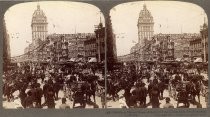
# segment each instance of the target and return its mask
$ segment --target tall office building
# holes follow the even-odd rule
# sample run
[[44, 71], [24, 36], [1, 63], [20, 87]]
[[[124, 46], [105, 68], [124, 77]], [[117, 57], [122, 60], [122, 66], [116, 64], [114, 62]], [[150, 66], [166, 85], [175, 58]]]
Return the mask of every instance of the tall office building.
[[153, 38], [154, 30], [154, 24], [153, 17], [150, 12], [147, 8], [145, 4], [143, 6], [143, 10], [140, 11], [137, 25], [138, 29], [138, 42], [140, 45], [144, 45], [145, 41], [145, 39], [150, 40], [151, 40], [152, 36]]
[[47, 21], [47, 17], [46, 17], [44, 12], [42, 12], [44, 11], [40, 9], [40, 5], [38, 3], [37, 8], [34, 12], [32, 18], [31, 26], [32, 30], [32, 42], [34, 46], [38, 46], [37, 45], [39, 41], [40, 40], [44, 41], [46, 39], [48, 31], [47, 26], [48, 25]]

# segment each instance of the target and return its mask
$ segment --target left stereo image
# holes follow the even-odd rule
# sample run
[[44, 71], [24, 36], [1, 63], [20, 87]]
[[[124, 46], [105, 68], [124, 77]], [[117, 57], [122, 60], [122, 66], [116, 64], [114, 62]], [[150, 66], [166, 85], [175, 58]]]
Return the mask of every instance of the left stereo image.
[[105, 79], [104, 75], [105, 48], [105, 24], [104, 17], [99, 8], [93, 5], [85, 3], [75, 2], [44, 1], [42, 2], [27, 2], [14, 5], [8, 8], [4, 15], [3, 22], [3, 34], [4, 38], [3, 55], [3, 91], [2, 95], [3, 101], [3, 108], [8, 109], [14, 109], [37, 108], [45, 109], [52, 108], [60, 109], [73, 108], [105, 108]]

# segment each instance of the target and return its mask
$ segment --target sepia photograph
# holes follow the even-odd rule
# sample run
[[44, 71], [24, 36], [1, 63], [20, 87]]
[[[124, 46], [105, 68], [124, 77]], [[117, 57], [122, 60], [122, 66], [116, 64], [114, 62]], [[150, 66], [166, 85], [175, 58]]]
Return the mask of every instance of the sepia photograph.
[[3, 30], [4, 41], [3, 52], [3, 85], [2, 89], [3, 107], [5, 109], [20, 109], [35, 108], [46, 109], [50, 108], [61, 109], [84, 108], [105, 108], [105, 70], [104, 66], [105, 60], [105, 22], [104, 17], [100, 9], [93, 5], [85, 3], [79, 2], [49, 1], [39, 1], [37, 2], [28, 2], [16, 4], [9, 8], [4, 15]]
[[[124, 0], [108, 1], [104, 0], [100, 1], [94, 0], [90, 2], [80, 1], [39, 1], [29, 2], [8, 3], [9, 7], [2, 8], [7, 10], [3, 12], [2, 25], [3, 58], [2, 67], [2, 107], [8, 111], [14, 109], [44, 109], [48, 110], [53, 109], [65, 109], [84, 108], [83, 112], [90, 110], [100, 109], [107, 114], [128, 114], [130, 116], [138, 116], [134, 113], [130, 114], [128, 110], [124, 113], [124, 109], [131, 109], [135, 108], [138, 112], [145, 111], [138, 108], [144, 108], [151, 111], [156, 110], [150, 108], [183, 108], [187, 110], [190, 108], [208, 108], [209, 101], [208, 94], [208, 20], [207, 13], [202, 6], [188, 2], [174, 1], [122, 1]], [[114, 109], [122, 111], [122, 113], [115, 113]]]
[[108, 70], [107, 73], [107, 108], [207, 108], [208, 92], [208, 19], [206, 14], [202, 7], [188, 2], [168, 1], [140, 1], [136, 2], [131, 2], [120, 4], [111, 9], [110, 14], [110, 19], [111, 25], [106, 27], [111, 31], [107, 33], [107, 41], [113, 45], [107, 44], [107, 48], [112, 45], [113, 50], [106, 55], [112, 54], [112, 59], [107, 59]]

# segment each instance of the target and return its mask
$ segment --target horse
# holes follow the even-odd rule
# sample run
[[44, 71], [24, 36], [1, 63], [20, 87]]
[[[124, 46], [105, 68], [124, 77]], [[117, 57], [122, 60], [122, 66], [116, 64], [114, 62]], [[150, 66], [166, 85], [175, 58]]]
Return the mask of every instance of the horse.
[[192, 88], [192, 93], [191, 91], [193, 98], [194, 102], [195, 100], [195, 98], [197, 95], [199, 104], [200, 102], [200, 93], [202, 88], [201, 85], [200, 81], [196, 81], [195, 83], [194, 81], [194, 84]]
[[107, 85], [107, 94], [111, 96], [112, 96], [113, 101], [114, 101], [117, 93], [116, 90], [118, 83], [116, 82], [114, 82], [111, 80], [112, 81], [108, 80]]

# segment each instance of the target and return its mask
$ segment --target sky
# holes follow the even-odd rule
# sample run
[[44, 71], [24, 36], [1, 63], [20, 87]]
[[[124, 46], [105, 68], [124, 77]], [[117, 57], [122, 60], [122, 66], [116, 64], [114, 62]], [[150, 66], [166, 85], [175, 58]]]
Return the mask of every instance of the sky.
[[[92, 5], [84, 3], [74, 2], [60, 2], [56, 1], [50, 2], [46, 1], [48, 2], [39, 2], [40, 8], [45, 14], [47, 18], [48, 24], [48, 34], [54, 34], [52, 33], [63, 34], [71, 34], [76, 32], [79, 33], [94, 33], [94, 25], [98, 25], [100, 21], [100, 15], [101, 17], [102, 22], [104, 25], [104, 18], [99, 9], [96, 7]], [[28, 42], [32, 43], [32, 34], [31, 25], [32, 15], [37, 8], [37, 6], [38, 2], [29, 2], [27, 3], [23, 3], [17, 4], [9, 8], [5, 14], [6, 29], [7, 29], [10, 39], [10, 47], [11, 55], [12, 57], [20, 55], [22, 55], [24, 52], [25, 47], [29, 44]]]
[[116, 6], [110, 12], [112, 23], [114, 35], [115, 33], [117, 38], [116, 37], [117, 55], [119, 56], [127, 54], [131, 53], [130, 52], [130, 48], [135, 45], [138, 41], [138, 34], [137, 23], [140, 11], [143, 9], [143, 4], [146, 4], [147, 8], [151, 13], [153, 17], [154, 23], [154, 34], [163, 33], [163, 34], [168, 33], [174, 33], [178, 34], [183, 33], [199, 33], [200, 29], [200, 27], [204, 22], [205, 18], [207, 23], [208, 21], [205, 11], [199, 6], [195, 4], [185, 2], [169, 1], [143, 1], [139, 2], [133, 2], [121, 4]]

